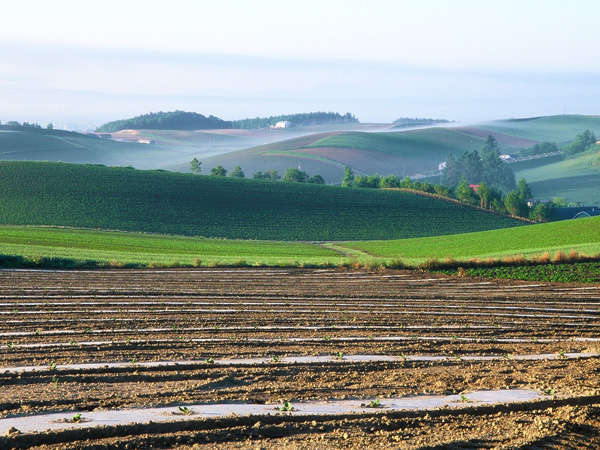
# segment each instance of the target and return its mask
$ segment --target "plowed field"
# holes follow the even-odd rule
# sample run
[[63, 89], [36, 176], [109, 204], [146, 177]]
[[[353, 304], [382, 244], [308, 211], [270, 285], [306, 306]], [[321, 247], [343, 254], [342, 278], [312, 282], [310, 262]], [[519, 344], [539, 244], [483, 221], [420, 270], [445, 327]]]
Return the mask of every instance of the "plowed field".
[[407, 271], [377, 273], [333, 270], [201, 269], [191, 270], [0, 271], [0, 434], [0, 448], [150, 448], [192, 447], [198, 445], [233, 447], [395, 447], [446, 446], [485, 447], [600, 446], [600, 286], [460, 279]]

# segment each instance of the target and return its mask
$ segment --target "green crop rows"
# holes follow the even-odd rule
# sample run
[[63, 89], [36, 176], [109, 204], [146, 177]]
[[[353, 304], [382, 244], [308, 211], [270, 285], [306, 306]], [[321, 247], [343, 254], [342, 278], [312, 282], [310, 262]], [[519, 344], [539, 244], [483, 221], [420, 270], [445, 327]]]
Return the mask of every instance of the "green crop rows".
[[360, 189], [347, 189], [338, 187], [190, 175], [158, 171], [140, 171], [131, 169], [55, 163], [0, 162], [0, 224], [55, 225], [240, 239], [299, 240], [387, 239], [438, 235], [492, 229], [520, 225], [519, 221], [491, 214], [453, 203], [410, 193]]
[[[467, 275], [481, 277], [528, 280], [537, 281], [600, 283], [600, 262], [588, 262], [586, 263], [556, 264], [550, 264], [512, 267], [472, 268], [466, 270]], [[453, 270], [442, 271], [451, 274], [457, 272]]]

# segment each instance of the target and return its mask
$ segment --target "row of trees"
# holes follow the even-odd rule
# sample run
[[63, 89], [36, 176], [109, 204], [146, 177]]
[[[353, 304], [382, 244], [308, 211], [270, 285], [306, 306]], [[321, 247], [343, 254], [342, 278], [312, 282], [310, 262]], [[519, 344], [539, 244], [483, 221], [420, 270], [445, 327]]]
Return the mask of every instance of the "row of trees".
[[232, 128], [251, 129], [266, 128], [281, 121], [287, 121], [291, 122], [293, 126], [302, 126], [337, 123], [357, 123], [358, 119], [352, 114], [348, 112], [343, 115], [332, 112], [312, 112], [310, 113], [303, 113], [265, 117], [263, 118], [259, 117], [240, 120], [235, 120], [231, 122]]
[[274, 116], [263, 118], [255, 118], [230, 121], [226, 121], [212, 115], [206, 116], [198, 113], [175, 110], [177, 111], [150, 113], [127, 119], [118, 120], [106, 123], [97, 128], [97, 132], [114, 132], [125, 129], [158, 129], [181, 130], [214, 129], [236, 128], [247, 129], [266, 128], [280, 121], [289, 121], [295, 126], [300, 126], [333, 123], [355, 123], [359, 120], [350, 113], [343, 114], [328, 112], [316, 112]]
[[401, 179], [394, 175], [385, 176], [373, 175], [356, 175], [350, 167], [346, 167], [341, 187], [364, 188], [401, 188], [415, 190], [461, 201], [461, 202], [504, 214], [508, 214], [521, 217], [528, 217], [534, 220], [542, 221], [551, 220], [554, 205], [550, 203], [540, 203], [529, 209], [528, 201], [532, 195], [528, 185], [524, 179], [520, 180], [515, 189], [504, 195], [502, 191], [483, 182], [477, 185], [469, 184], [466, 178], [462, 177], [456, 188], [416, 180], [412, 180], [408, 177]]
[[[0, 126], [11, 129], [25, 129], [42, 130], [42, 126], [38, 123], [33, 123], [25, 122], [21, 123], [17, 121], [9, 121], [3, 124], [0, 121]], [[54, 130], [54, 125], [50, 122], [46, 127], [47, 130]]]
[[572, 142], [561, 149], [555, 142], [545, 142], [539, 143], [527, 149], [522, 150], [520, 154], [527, 156], [561, 152], [565, 156], [572, 156], [588, 150], [594, 146], [598, 140], [597, 136], [590, 130], [586, 130], [581, 133], [577, 134], [575, 138]]
[[212, 129], [216, 129], [231, 128], [231, 122], [223, 120], [213, 115], [207, 116], [198, 113], [181, 111], [177, 110], [178, 111], [150, 113], [126, 119], [109, 122], [97, 128], [96, 131], [101, 132], [114, 132], [125, 129], [158, 129], [181, 130]]
[[[324, 178], [319, 174], [311, 176], [307, 173], [299, 169], [293, 168], [288, 168], [282, 179], [277, 170], [271, 169], [264, 172], [258, 171], [253, 174], [253, 179], [259, 179], [273, 181], [295, 182], [319, 184], [325, 184]], [[227, 177], [228, 173], [227, 169], [220, 165], [216, 167], [211, 168], [210, 173], [211, 176]], [[190, 170], [194, 173], [199, 175], [202, 171], [202, 163], [195, 157], [190, 163]], [[233, 170], [229, 174], [230, 177], [241, 178], [247, 177], [240, 166], [235, 166]]]
[[564, 149], [564, 153], [568, 156], [583, 152], [596, 145], [597, 139], [594, 133], [589, 130], [585, 130], [585, 131], [577, 135], [573, 142]]

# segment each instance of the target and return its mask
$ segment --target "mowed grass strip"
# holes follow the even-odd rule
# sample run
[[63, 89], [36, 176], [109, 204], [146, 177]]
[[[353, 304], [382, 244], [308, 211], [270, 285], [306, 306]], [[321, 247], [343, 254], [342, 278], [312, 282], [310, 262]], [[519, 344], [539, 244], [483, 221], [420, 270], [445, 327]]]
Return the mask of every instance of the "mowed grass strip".
[[363, 251], [374, 257], [400, 259], [410, 264], [428, 259], [454, 258], [459, 259], [498, 257], [517, 254], [530, 255], [561, 250], [565, 251], [572, 250], [592, 254], [600, 252], [600, 216], [591, 218], [571, 220], [524, 226], [507, 229], [424, 238], [381, 241], [347, 242], [337, 244], [337, 246]]
[[312, 244], [269, 241], [247, 241], [197, 238], [136, 233], [65, 228], [22, 226], [0, 226], [0, 254], [20, 256], [30, 259], [43, 258], [65, 258], [80, 261], [113, 262], [149, 265], [154, 264], [167, 265], [172, 264], [189, 265], [224, 265], [244, 263], [250, 265], [292, 265], [296, 263], [320, 265], [329, 264], [339, 264], [343, 259], [340, 253], [320, 246]]
[[162, 171], [141, 171], [132, 169], [56, 163], [26, 162], [0, 162], [0, 223], [16, 225], [51, 225], [237, 239], [312, 241], [404, 238], [486, 230], [521, 225], [521, 221], [493, 214], [463, 205], [413, 193], [363, 189], [351, 189], [331, 186], [203, 176]]

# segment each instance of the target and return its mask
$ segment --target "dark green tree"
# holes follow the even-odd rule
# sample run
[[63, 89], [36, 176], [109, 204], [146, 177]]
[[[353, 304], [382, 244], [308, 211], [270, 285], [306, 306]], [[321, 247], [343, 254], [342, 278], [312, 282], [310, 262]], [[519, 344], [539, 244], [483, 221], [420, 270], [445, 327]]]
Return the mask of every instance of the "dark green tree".
[[537, 221], [543, 222], [551, 220], [553, 215], [554, 209], [554, 204], [550, 202], [546, 202], [542, 203], [539, 203], [532, 209], [530, 217]]
[[344, 187], [353, 187], [354, 177], [354, 173], [352, 169], [348, 166], [347, 165], [344, 169], [344, 176], [342, 180], [341, 186]]
[[227, 174], [227, 170], [223, 167], [220, 165], [218, 165], [218, 166], [211, 169], [211, 176], [218, 176], [225, 177]]
[[324, 179], [321, 175], [317, 174], [313, 176], [312, 176], [308, 179], [308, 183], [317, 184], [325, 184], [325, 180]]
[[491, 192], [490, 189], [486, 183], [480, 183], [477, 194], [478, 194], [480, 200], [480, 204], [479, 205], [481, 208], [488, 209], [490, 205], [491, 200], [490, 196]]
[[598, 141], [594, 133], [589, 130], [585, 130], [584, 132], [577, 135], [575, 139], [566, 149], [566, 153], [571, 155], [582, 152], [588, 149]]
[[231, 170], [230, 176], [233, 177], [241, 178], [245, 178], [245, 174], [239, 165], [237, 167], [236, 165], [232, 171]]
[[525, 201], [518, 190], [513, 190], [508, 193], [504, 199], [504, 203], [505, 207], [509, 214], [515, 216], [519, 216], [523, 217], [527, 216], [527, 211], [528, 207]]
[[523, 178], [521, 179], [520, 179], [517, 186], [517, 190], [519, 194], [524, 201], [526, 201], [532, 198], [532, 194], [529, 186], [524, 178]]
[[190, 165], [190, 169], [193, 173], [197, 174], [201, 173], [201, 162], [195, 157], [191, 160]]
[[382, 177], [380, 181], [380, 187], [383, 188], [399, 188], [401, 185], [401, 181], [399, 177], [395, 175], [391, 175], [383, 177]]
[[471, 187], [470, 187], [468, 182], [466, 178], [462, 177], [456, 189], [456, 193], [457, 199], [465, 203], [475, 205], [478, 203], [478, 199], [475, 193]]
[[289, 168], [286, 172], [283, 178], [283, 181], [288, 182], [298, 182], [302, 183], [307, 181], [309, 175], [305, 172], [295, 168]]

